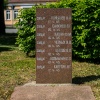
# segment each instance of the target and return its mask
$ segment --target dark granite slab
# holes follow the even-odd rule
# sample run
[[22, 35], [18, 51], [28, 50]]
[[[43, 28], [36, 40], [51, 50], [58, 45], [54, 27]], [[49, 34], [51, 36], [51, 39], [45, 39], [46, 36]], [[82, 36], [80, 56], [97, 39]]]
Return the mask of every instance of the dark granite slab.
[[36, 82], [39, 83], [71, 83], [72, 81], [72, 26], [71, 9], [69, 8], [63, 8], [53, 9], [55, 8], [50, 9], [42, 8], [43, 9], [39, 8], [36, 11], [36, 28], [37, 26], [36, 33], [36, 67]]

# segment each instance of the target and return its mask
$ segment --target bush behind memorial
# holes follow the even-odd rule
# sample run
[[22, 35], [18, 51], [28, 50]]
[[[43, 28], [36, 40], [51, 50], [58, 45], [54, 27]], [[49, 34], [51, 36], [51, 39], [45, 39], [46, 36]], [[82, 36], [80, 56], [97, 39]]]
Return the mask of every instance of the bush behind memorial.
[[100, 1], [98, 0], [78, 0], [62, 0], [59, 2], [54, 3], [50, 4], [42, 5], [33, 6], [32, 8], [26, 9], [22, 9], [19, 14], [18, 19], [20, 19], [16, 24], [16, 28], [18, 28], [18, 32], [17, 43], [21, 51], [22, 49], [28, 56], [29, 54], [29, 53], [35, 49], [35, 45], [36, 25], [36, 8], [70, 8], [68, 7], [72, 8], [72, 28], [73, 26], [72, 31], [73, 55], [73, 57], [85, 59], [99, 60], [100, 58]]

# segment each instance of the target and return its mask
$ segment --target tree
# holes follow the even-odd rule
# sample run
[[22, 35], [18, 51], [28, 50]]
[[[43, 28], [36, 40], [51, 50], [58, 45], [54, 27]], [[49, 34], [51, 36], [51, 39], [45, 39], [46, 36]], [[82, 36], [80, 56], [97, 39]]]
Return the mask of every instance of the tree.
[[4, 0], [4, 9], [6, 9], [8, 2], [8, 0]]
[[5, 28], [4, 15], [4, 0], [0, 0], [0, 35], [6, 34], [5, 33]]

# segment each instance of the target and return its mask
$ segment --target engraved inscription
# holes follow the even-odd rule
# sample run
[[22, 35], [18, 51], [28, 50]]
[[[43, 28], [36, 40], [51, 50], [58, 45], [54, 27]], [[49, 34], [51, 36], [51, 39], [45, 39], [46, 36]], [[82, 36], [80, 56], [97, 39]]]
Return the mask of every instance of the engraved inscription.
[[37, 44], [41, 44], [41, 45], [45, 44], [45, 41], [37, 41]]
[[52, 24], [52, 28], [70, 28], [70, 24]]
[[50, 60], [71, 60], [71, 58], [69, 57], [50, 57]]
[[55, 32], [54, 35], [57, 36], [71, 36], [71, 33], [67, 33]]
[[[66, 9], [57, 9], [53, 8], [53, 9], [42, 8], [38, 8], [37, 10], [36, 19], [36, 52], [37, 68], [36, 66], [37, 72], [37, 80], [40, 84], [42, 81], [42, 83], [46, 81], [46, 83], [54, 82], [55, 83], [59, 82], [64, 83], [68, 81], [71, 82], [71, 78], [70, 80], [67, 78], [71, 77], [71, 73], [72, 63], [71, 65], [72, 59], [72, 33], [71, 28], [72, 30], [72, 26], [71, 19], [72, 21], [71, 14], [71, 10], [70, 8]], [[61, 80], [64, 79], [63, 81]], [[43, 9], [43, 11], [41, 10]]]
[[37, 33], [37, 36], [41, 36], [41, 37], [45, 36], [45, 33]]
[[38, 66], [37, 64], [37, 69], [44, 69], [46, 67], [41, 65]]
[[42, 61], [46, 60], [45, 59], [44, 57], [37, 57], [37, 60]]
[[43, 17], [39, 16], [38, 18], [37, 16], [37, 20], [45, 20], [45, 17]]
[[37, 49], [37, 52], [41, 52], [44, 53], [45, 51], [45, 49]]
[[55, 49], [55, 52], [69, 52], [69, 49]]
[[41, 29], [45, 28], [45, 25], [37, 25], [37, 28], [43, 28]]

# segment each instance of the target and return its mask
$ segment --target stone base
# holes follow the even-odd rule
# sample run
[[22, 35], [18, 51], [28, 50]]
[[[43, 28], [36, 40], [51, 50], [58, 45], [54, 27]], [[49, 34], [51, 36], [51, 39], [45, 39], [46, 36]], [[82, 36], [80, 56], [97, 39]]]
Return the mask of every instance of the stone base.
[[25, 84], [24, 86], [20, 86], [15, 88], [13, 94], [12, 92], [11, 99], [9, 100], [95, 100], [95, 97], [94, 97], [91, 89], [90, 86], [80, 86], [69, 84], [36, 84], [33, 82], [31, 83]]

